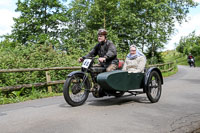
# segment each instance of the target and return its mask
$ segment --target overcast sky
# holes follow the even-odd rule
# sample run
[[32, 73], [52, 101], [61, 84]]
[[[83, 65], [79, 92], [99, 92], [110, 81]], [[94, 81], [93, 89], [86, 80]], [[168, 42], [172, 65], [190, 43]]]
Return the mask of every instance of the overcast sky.
[[[178, 43], [181, 37], [182, 36], [186, 36], [193, 31], [197, 32], [196, 33], [196, 35], [200, 35], [200, 5], [196, 8], [194, 8], [190, 9], [190, 13], [188, 15], [189, 19], [188, 22], [183, 22], [185, 23], [181, 24], [182, 25], [176, 24], [176, 29], [177, 29], [175, 34], [171, 36], [171, 41], [167, 44], [165, 49], [167, 50], [173, 49], [175, 48], [174, 43]], [[14, 17], [18, 17], [19, 15], [19, 13], [15, 12], [16, 6], [16, 4], [17, 0], [0, 0], [0, 19], [1, 17], [0, 26], [0, 36], [9, 33], [11, 33], [11, 30], [14, 23], [13, 18]], [[195, 1], [199, 3], [200, 3], [200, 0], [193, 0]]]

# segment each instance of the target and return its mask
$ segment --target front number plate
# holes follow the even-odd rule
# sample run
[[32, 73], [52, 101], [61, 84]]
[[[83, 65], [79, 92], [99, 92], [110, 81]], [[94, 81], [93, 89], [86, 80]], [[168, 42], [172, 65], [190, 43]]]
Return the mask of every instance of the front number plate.
[[92, 60], [90, 59], [85, 59], [82, 65], [82, 67], [87, 69], [89, 66]]

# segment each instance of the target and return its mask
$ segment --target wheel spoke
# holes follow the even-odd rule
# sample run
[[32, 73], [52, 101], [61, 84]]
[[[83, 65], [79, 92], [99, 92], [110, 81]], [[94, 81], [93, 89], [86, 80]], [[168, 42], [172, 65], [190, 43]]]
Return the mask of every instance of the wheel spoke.
[[156, 76], [152, 76], [152, 80], [149, 87], [150, 87], [150, 93], [153, 98], [156, 98], [158, 94], [158, 80]]
[[86, 79], [82, 79], [79, 77], [75, 77], [71, 80], [74, 81], [70, 83], [72, 84], [69, 86], [70, 95], [69, 95], [72, 101], [77, 102], [83, 101], [82, 100], [85, 98], [86, 94], [85, 96], [86, 92], [85, 92], [86, 90], [85, 83], [82, 81]]
[[162, 90], [161, 85], [161, 80], [162, 76], [161, 78], [162, 75], [158, 75], [160, 74], [156, 71], [152, 71], [150, 74], [147, 84], [147, 91], [146, 93], [149, 100], [153, 103], [158, 102], [159, 98], [160, 100], [161, 92], [161, 88]]

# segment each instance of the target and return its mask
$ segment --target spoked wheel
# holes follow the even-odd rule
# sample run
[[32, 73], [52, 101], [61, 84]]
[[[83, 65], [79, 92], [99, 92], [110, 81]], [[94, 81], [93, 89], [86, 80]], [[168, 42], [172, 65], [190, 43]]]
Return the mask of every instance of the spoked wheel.
[[147, 89], [146, 93], [149, 100], [153, 103], [158, 102], [160, 98], [162, 89], [161, 83], [161, 79], [160, 76], [157, 71], [152, 71], [150, 74], [147, 85]]
[[81, 105], [87, 100], [89, 92], [89, 82], [87, 78], [87, 77], [82, 74], [76, 74], [71, 77], [67, 78], [64, 84], [63, 93], [65, 99], [67, 103], [71, 105], [72, 106], [79, 106]]

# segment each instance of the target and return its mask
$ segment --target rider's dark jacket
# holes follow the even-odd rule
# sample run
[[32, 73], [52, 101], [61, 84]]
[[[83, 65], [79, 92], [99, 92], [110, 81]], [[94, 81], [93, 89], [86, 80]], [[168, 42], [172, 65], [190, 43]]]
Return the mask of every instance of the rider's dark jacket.
[[106, 58], [106, 62], [105, 63], [101, 63], [102, 66], [106, 67], [111, 64], [114, 64], [118, 65], [117, 52], [115, 45], [110, 41], [108, 39], [106, 42], [102, 42], [97, 44], [89, 53], [90, 54], [88, 54], [82, 58], [95, 57], [97, 54], [100, 57], [104, 57]]

